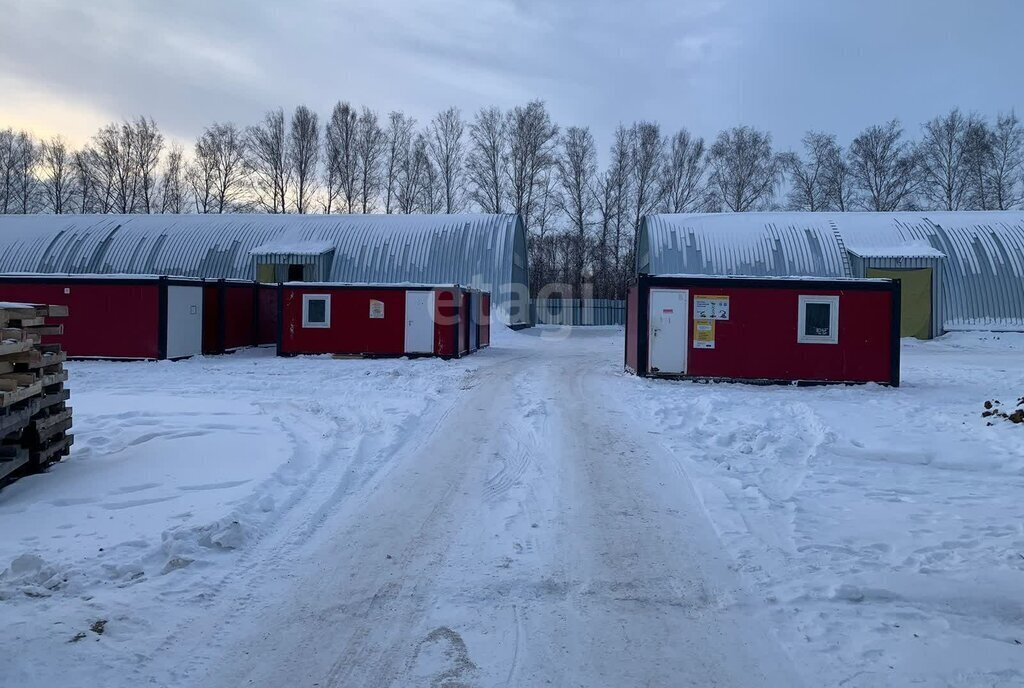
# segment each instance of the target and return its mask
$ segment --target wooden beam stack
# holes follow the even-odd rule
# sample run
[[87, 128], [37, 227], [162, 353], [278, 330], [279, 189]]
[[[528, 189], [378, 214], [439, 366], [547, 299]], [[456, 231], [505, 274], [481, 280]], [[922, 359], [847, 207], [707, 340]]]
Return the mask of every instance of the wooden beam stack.
[[55, 318], [67, 317], [67, 307], [0, 302], [0, 481], [6, 481], [24, 474], [40, 471], [68, 454], [73, 443], [71, 409], [67, 404], [70, 392], [63, 386], [68, 376], [63, 366], [66, 356], [59, 344], [42, 344], [42, 337], [62, 334], [64, 326], [51, 322]]

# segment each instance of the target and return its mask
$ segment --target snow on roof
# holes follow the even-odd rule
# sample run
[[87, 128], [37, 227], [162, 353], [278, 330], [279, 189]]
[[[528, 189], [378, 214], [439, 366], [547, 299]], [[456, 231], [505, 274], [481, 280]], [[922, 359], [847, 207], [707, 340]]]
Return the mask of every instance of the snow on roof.
[[0, 272], [20, 272], [85, 274], [178, 275], [188, 277], [254, 279], [253, 249], [334, 248], [328, 272], [317, 279], [358, 282], [459, 283], [489, 290], [495, 297], [495, 306], [518, 324], [527, 318], [522, 296], [529, 281], [527, 243], [523, 223], [517, 214], [391, 215], [264, 215], [252, 214], [196, 215], [0, 215]]
[[267, 242], [249, 250], [249, 255], [285, 254], [318, 255], [335, 249], [334, 243], [327, 241], [291, 241], [284, 240]]
[[0, 302], [0, 309], [18, 309], [35, 308], [37, 304], [22, 303], [16, 302]]
[[861, 244], [852, 245], [847, 242], [847, 249], [853, 254], [866, 258], [944, 258], [946, 254], [923, 241], [909, 241], [900, 244], [874, 246]]
[[305, 288], [309, 287], [316, 288], [345, 287], [379, 288], [383, 287], [388, 288], [413, 288], [422, 289], [467, 287], [463, 285], [448, 283], [443, 284], [427, 283], [408, 283], [400, 282], [396, 283], [392, 282], [383, 283], [377, 282], [318, 282], [293, 281], [283, 283], [283, 286], [298, 288]]
[[851, 254], [869, 258], [941, 258], [936, 321], [954, 325], [987, 322], [995, 318], [1024, 326], [1024, 211], [973, 211], [969, 212], [876, 212], [821, 213], [789, 212], [652, 215], [645, 217], [637, 242], [637, 271], [655, 274], [730, 274], [756, 276], [806, 275], [828, 277], [853, 277]]
[[762, 280], [795, 281], [806, 282], [811, 281], [834, 282], [849, 282], [853, 283], [866, 282], [890, 282], [889, 278], [865, 278], [786, 275], [753, 276], [741, 275], [698, 275], [680, 273], [676, 274], [658, 274], [649, 276], [660, 278], [684, 278], [692, 281], [734, 279], [738, 281], [755, 279]]

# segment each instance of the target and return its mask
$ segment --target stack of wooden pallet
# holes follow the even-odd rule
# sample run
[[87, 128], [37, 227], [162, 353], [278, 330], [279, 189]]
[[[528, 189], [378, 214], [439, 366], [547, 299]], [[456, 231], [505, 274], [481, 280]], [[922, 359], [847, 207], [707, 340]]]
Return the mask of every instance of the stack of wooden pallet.
[[37, 472], [66, 456], [74, 439], [69, 432], [72, 423], [71, 408], [66, 404], [70, 393], [63, 387], [68, 375], [63, 366], [66, 356], [59, 344], [42, 344], [42, 337], [62, 334], [62, 325], [53, 323], [50, 319], [68, 316], [67, 307], [0, 302], [0, 482], [23, 474]]

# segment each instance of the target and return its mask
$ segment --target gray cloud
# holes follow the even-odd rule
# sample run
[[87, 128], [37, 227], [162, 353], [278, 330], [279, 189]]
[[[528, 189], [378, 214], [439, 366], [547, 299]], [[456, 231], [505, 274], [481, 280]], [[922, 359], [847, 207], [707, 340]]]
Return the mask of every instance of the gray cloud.
[[685, 125], [705, 137], [741, 121], [771, 130], [782, 146], [794, 146], [806, 128], [824, 128], [847, 138], [866, 124], [900, 116], [910, 128], [953, 105], [990, 114], [1022, 105], [1024, 89], [1015, 34], [1024, 23], [1024, 4], [1011, 0], [971, 3], [948, 0], [872, 0], [860, 2], [706, 0], [625, 2], [609, 0], [371, 0], [268, 2], [260, 0], [92, 0], [0, 0], [0, 75], [14, 77], [117, 118], [149, 113], [170, 133], [189, 138], [213, 120], [255, 121], [266, 108], [305, 103], [325, 113], [340, 98], [381, 110], [402, 109], [422, 121], [451, 103], [470, 113], [483, 105], [509, 106], [536, 97], [544, 99], [560, 122], [590, 124], [604, 143], [617, 122], [652, 117], [670, 129]]

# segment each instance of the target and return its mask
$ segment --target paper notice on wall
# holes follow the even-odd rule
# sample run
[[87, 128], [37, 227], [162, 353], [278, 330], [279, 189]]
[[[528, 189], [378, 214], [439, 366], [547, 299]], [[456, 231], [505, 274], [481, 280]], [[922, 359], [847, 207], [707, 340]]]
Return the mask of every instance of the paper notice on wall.
[[722, 296], [694, 295], [694, 318], [714, 320], [729, 320], [730, 306], [730, 300], [729, 296]]
[[382, 301], [370, 299], [369, 316], [372, 319], [384, 319], [384, 304]]
[[693, 349], [715, 349], [715, 320], [711, 319], [694, 319], [693, 342]]

